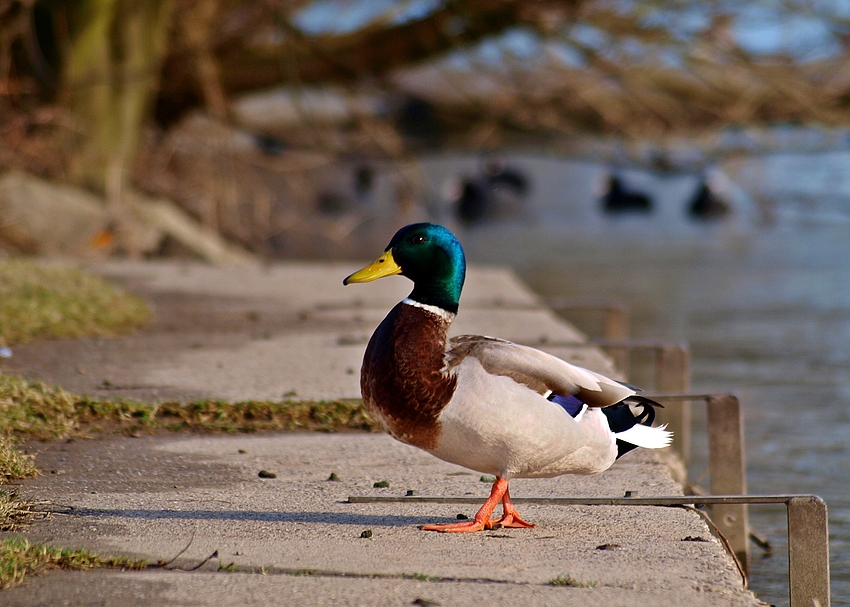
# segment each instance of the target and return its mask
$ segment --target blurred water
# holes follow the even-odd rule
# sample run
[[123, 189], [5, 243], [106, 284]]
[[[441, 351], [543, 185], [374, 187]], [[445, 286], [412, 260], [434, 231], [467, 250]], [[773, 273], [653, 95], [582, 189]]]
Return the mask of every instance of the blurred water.
[[[523, 279], [542, 295], [617, 298], [632, 306], [632, 336], [688, 341], [692, 352], [692, 386], [695, 391], [737, 391], [745, 409], [748, 484], [750, 493], [815, 493], [827, 501], [829, 513], [833, 605], [850, 605], [850, 287], [850, 225], [845, 221], [785, 221], [744, 232], [712, 227], [654, 230], [651, 218], [614, 220], [606, 227], [584, 235], [580, 226], [543, 222], [470, 230], [461, 235], [471, 261], [506, 263], [516, 268]], [[762, 560], [754, 547], [752, 587], [761, 599], [776, 605], [788, 605], [784, 508], [752, 507], [751, 526], [774, 544], [774, 557]], [[704, 450], [705, 440], [696, 436], [695, 451]], [[699, 472], [700, 453], [692, 468]]]

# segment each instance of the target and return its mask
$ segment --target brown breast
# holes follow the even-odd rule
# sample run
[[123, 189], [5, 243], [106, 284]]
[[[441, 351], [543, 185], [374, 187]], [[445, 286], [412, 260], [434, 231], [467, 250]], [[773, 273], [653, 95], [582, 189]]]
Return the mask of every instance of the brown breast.
[[370, 414], [382, 421], [391, 435], [404, 442], [427, 449], [436, 447], [440, 431], [438, 416], [454, 394], [457, 378], [443, 373], [448, 323], [437, 315], [421, 308], [400, 302], [387, 316], [374, 332], [365, 352], [361, 375], [361, 389], [365, 405]]

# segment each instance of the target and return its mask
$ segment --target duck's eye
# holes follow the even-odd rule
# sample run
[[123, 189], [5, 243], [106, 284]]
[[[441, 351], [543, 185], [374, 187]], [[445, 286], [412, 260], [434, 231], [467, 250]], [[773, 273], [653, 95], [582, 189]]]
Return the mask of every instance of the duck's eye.
[[421, 244], [425, 242], [426, 238], [422, 235], [416, 235], [411, 238], [410, 241], [411, 244]]

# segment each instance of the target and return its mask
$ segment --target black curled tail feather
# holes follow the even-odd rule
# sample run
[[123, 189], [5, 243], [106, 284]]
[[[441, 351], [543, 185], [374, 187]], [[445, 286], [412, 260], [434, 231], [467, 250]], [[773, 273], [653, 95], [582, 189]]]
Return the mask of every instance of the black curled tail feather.
[[[648, 398], [637, 395], [633, 395], [614, 405], [602, 408], [602, 412], [606, 415], [610, 429], [614, 433], [624, 432], [638, 424], [651, 427], [655, 420], [656, 415], [655, 407], [664, 408], [661, 404]], [[618, 458], [638, 447], [637, 446], [617, 438]]]

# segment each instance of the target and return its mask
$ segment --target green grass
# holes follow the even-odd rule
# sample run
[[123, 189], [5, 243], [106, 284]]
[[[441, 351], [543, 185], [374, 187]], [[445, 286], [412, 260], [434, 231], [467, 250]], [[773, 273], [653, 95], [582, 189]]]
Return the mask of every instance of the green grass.
[[0, 542], [0, 588], [6, 588], [19, 583], [28, 575], [34, 575], [51, 568], [59, 568], [69, 570], [84, 570], [97, 568], [144, 569], [147, 565], [147, 561], [125, 557], [102, 557], [81, 549], [70, 550], [29, 543], [25, 538], [6, 538]]
[[122, 291], [101, 278], [79, 269], [60, 265], [40, 265], [26, 260], [0, 260], [0, 346], [27, 343], [37, 339], [90, 336], [114, 336], [136, 328], [146, 321], [150, 314], [146, 305], [140, 298]]
[[[22, 453], [16, 449], [12, 441], [4, 436], [0, 436], [0, 484], [26, 478], [32, 478], [38, 474], [34, 461], [34, 456]], [[2, 506], [0, 506], [0, 521], [2, 521]]]
[[[147, 320], [150, 313], [145, 303], [137, 297], [122, 291], [101, 278], [79, 269], [59, 264], [42, 265], [26, 260], [0, 259], [0, 347], [29, 342], [38, 339], [89, 336], [111, 336], [133, 330]], [[59, 437], [69, 435], [78, 427], [83, 399], [43, 385], [0, 375], [0, 483], [35, 476], [36, 470], [31, 457], [20, 453], [13, 444], [22, 439]], [[99, 407], [91, 402], [90, 408]]]
[[137, 433], [163, 430], [219, 432], [247, 432], [281, 430], [337, 431], [343, 429], [371, 430], [377, 427], [364, 411], [359, 399], [324, 401], [257, 401], [231, 402], [211, 400], [150, 404], [128, 399], [107, 400], [78, 395], [40, 382], [0, 374], [0, 435], [17, 440], [37, 439], [52, 440], [103, 432]]
[[548, 585], [555, 586], [564, 586], [582, 588], [594, 588], [598, 583], [594, 581], [588, 582], [582, 582], [569, 575], [560, 574], [547, 582]]
[[28, 524], [37, 516], [45, 516], [43, 512], [38, 512], [33, 509], [34, 503], [27, 500], [20, 499], [16, 493], [12, 492], [0, 491], [0, 532], [10, 532], [15, 531]]
[[235, 403], [210, 400], [150, 404], [128, 399], [100, 399], [79, 395], [39, 382], [0, 374], [0, 483], [35, 476], [37, 472], [32, 457], [15, 449], [14, 444], [27, 440], [55, 440], [106, 433], [122, 433], [136, 435], [166, 430], [171, 431], [220, 432], [230, 433], [268, 431], [305, 431], [374, 430], [376, 426], [363, 409], [361, 401], [355, 399], [326, 401], [248, 401]]
[[[101, 278], [79, 269], [63, 265], [42, 265], [26, 260], [0, 259], [0, 346], [25, 343], [44, 338], [78, 337], [87, 335], [110, 336], [133, 330], [148, 319], [149, 311], [145, 303], [136, 296], [125, 293]], [[0, 482], [35, 476], [36, 471], [31, 458], [14, 449], [13, 443], [16, 439], [57, 437], [69, 434], [74, 428], [74, 402], [81, 399], [42, 385], [0, 375]]]

